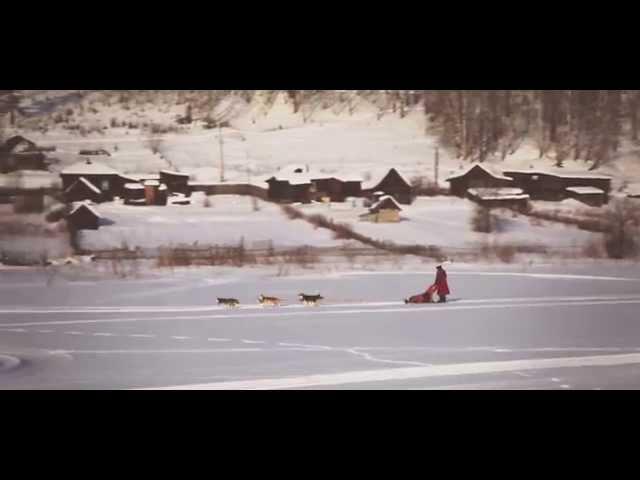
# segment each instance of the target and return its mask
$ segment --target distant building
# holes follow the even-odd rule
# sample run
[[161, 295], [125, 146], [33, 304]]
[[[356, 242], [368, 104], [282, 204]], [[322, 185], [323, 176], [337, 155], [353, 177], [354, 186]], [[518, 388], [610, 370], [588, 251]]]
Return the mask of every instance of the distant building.
[[68, 223], [73, 229], [78, 230], [88, 229], [91, 230], [98, 230], [100, 225], [101, 216], [94, 208], [86, 203], [78, 203], [73, 205], [71, 212], [67, 215], [66, 219]]
[[522, 210], [527, 210], [530, 196], [524, 193], [522, 189], [514, 188], [471, 188], [467, 190], [467, 198], [482, 206], [489, 208], [508, 208]]
[[309, 203], [313, 200], [323, 200], [333, 202], [344, 202], [346, 198], [362, 196], [362, 180], [352, 175], [318, 172], [302, 166], [289, 166], [283, 168], [277, 174], [266, 181], [269, 186], [268, 191], [268, 198], [273, 201]]
[[33, 142], [20, 135], [9, 138], [0, 148], [0, 173], [6, 173], [21, 170], [46, 170], [47, 166], [46, 157], [39, 147]]
[[170, 193], [171, 192], [181, 193], [188, 196], [192, 193], [189, 184], [189, 174], [161, 169], [159, 177], [159, 182], [165, 184]]
[[363, 194], [370, 196], [373, 192], [380, 191], [393, 196], [396, 201], [402, 204], [411, 204], [414, 199], [414, 195], [413, 190], [410, 184], [395, 168], [391, 168], [383, 178], [364, 190]]
[[608, 198], [611, 188], [611, 177], [585, 173], [563, 173], [548, 172], [537, 170], [511, 170], [503, 173], [514, 180], [514, 186], [523, 189], [534, 200], [541, 200], [560, 201], [576, 193], [567, 190], [568, 188], [579, 187], [593, 187], [601, 190], [605, 193], [604, 203], [608, 203]]
[[575, 199], [590, 206], [600, 207], [607, 203], [608, 203], [608, 196], [606, 192], [599, 188], [587, 186], [580, 186], [578, 187], [569, 187], [566, 189], [568, 197]]
[[89, 200], [95, 203], [101, 203], [104, 198], [102, 191], [84, 177], [81, 177], [63, 191], [65, 200], [70, 203], [73, 202], [77, 202]]
[[144, 185], [138, 182], [133, 182], [131, 183], [126, 183], [123, 188], [123, 197], [125, 205], [146, 205], [145, 190]]
[[67, 190], [70, 186], [83, 177], [101, 191], [103, 195], [103, 201], [108, 201], [112, 200], [114, 196], [121, 196], [123, 187], [125, 182], [119, 173], [110, 167], [101, 163], [92, 161], [91, 159], [86, 159], [85, 161], [79, 162], [64, 169], [60, 175], [62, 179], [63, 186], [63, 190]]
[[446, 179], [450, 186], [450, 193], [455, 196], [464, 197], [467, 195], [467, 191], [471, 188], [475, 189], [498, 188], [512, 187], [514, 183], [513, 179], [503, 175], [498, 174], [490, 170], [486, 166], [476, 163], [467, 168], [464, 172], [452, 176]]
[[98, 149], [96, 150], [80, 150], [79, 153], [80, 156], [108, 156], [110, 157], [111, 155], [107, 150], [103, 149]]
[[378, 223], [391, 223], [400, 222], [400, 212], [402, 209], [398, 204], [398, 203], [391, 195], [384, 195], [375, 203], [369, 208], [369, 212], [360, 216], [361, 220]]

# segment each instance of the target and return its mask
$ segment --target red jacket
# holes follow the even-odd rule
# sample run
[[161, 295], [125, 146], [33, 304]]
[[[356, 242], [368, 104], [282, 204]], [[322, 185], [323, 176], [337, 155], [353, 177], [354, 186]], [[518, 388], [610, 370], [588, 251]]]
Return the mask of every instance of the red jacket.
[[446, 272], [442, 269], [438, 269], [436, 274], [435, 285], [437, 287], [437, 291], [438, 295], [449, 295], [450, 291], [447, 280], [447, 276]]

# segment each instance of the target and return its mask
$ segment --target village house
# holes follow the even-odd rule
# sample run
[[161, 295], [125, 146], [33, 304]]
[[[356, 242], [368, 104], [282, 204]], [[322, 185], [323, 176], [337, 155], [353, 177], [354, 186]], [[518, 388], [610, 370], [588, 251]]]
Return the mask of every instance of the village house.
[[6, 173], [21, 170], [47, 170], [46, 156], [36, 144], [22, 136], [18, 135], [10, 138], [0, 147], [0, 173]]
[[63, 185], [63, 190], [65, 191], [81, 178], [83, 178], [100, 190], [103, 196], [103, 201], [112, 201], [114, 196], [121, 196], [124, 183], [122, 178], [118, 172], [110, 167], [101, 163], [95, 162], [90, 159], [86, 160], [79, 162], [64, 169], [60, 174]]
[[467, 190], [467, 198], [482, 206], [489, 208], [506, 208], [524, 211], [528, 209], [530, 196], [524, 193], [522, 189], [502, 187], [504, 188], [471, 188]]
[[101, 203], [104, 199], [102, 191], [85, 178], [81, 177], [63, 191], [64, 198], [68, 203], [89, 200], [95, 203]]
[[167, 189], [172, 193], [181, 193], [189, 197], [191, 193], [189, 182], [190, 174], [166, 170], [160, 170], [159, 182], [166, 185]]
[[310, 203], [312, 200], [312, 193], [315, 193], [315, 188], [312, 183], [307, 167], [284, 167], [278, 174], [273, 176], [266, 180], [268, 187], [268, 199], [272, 201], [286, 203]]
[[103, 149], [98, 149], [96, 150], [80, 150], [78, 154], [81, 156], [108, 156], [110, 157], [111, 155], [107, 150]]
[[391, 223], [400, 222], [400, 212], [402, 209], [398, 204], [398, 202], [390, 195], [384, 195], [375, 203], [370, 207], [368, 212], [360, 216], [360, 220], [377, 223]]
[[449, 177], [445, 180], [450, 183], [450, 194], [464, 198], [467, 194], [468, 189], [504, 188], [512, 187], [514, 183], [513, 179], [503, 175], [493, 172], [486, 166], [477, 163], [472, 165], [460, 173]]
[[99, 213], [91, 206], [86, 203], [77, 203], [72, 206], [71, 212], [66, 217], [67, 222], [72, 229], [79, 230], [87, 229], [90, 230], [98, 230], [100, 225], [101, 217]]
[[343, 202], [349, 197], [357, 197], [362, 195], [362, 180], [352, 175], [337, 174], [312, 171], [307, 167], [297, 166], [290, 166], [282, 168], [278, 174], [266, 180], [268, 186], [268, 199], [275, 201], [308, 203], [312, 201]]
[[[594, 189], [598, 189], [604, 203], [608, 203], [608, 198], [611, 188], [611, 178], [606, 176], [580, 173], [558, 173], [535, 170], [513, 170], [504, 172], [504, 175], [513, 179], [515, 187], [521, 188], [534, 200], [541, 200], [558, 201], [570, 197], [574, 198], [584, 195], [591, 196], [590, 202], [596, 194]], [[589, 190], [580, 189], [571, 191], [567, 189], [576, 187], [593, 187]]]
[[370, 185], [361, 192], [366, 196], [371, 196], [373, 192], [381, 191], [388, 195], [392, 195], [397, 202], [401, 204], [409, 204], [413, 203], [414, 197], [413, 189], [410, 184], [395, 168], [391, 168], [385, 176], [380, 180]]

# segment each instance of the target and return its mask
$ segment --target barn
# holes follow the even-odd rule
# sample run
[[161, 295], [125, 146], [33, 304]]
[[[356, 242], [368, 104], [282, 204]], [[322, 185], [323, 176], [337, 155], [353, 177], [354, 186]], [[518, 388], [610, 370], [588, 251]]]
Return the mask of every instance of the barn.
[[581, 187], [590, 187], [601, 190], [604, 194], [604, 203], [608, 203], [608, 196], [611, 189], [611, 178], [606, 176], [580, 173], [573, 173], [565, 172], [559, 173], [536, 170], [514, 170], [510, 171], [505, 171], [504, 175], [514, 179], [514, 186], [523, 189], [534, 200], [538, 200], [559, 201], [579, 193], [567, 191], [568, 188]]
[[410, 204], [413, 202], [414, 198], [413, 190], [410, 184], [395, 168], [391, 168], [388, 172], [382, 179], [366, 188], [363, 193], [370, 196], [372, 192], [381, 191], [388, 195], [392, 195], [397, 202], [401, 204]]
[[78, 202], [86, 200], [89, 200], [95, 203], [101, 203], [103, 200], [103, 194], [100, 189], [83, 177], [81, 177], [64, 190], [64, 197], [67, 202]]
[[123, 181], [119, 173], [110, 167], [101, 163], [92, 161], [90, 158], [70, 166], [64, 169], [60, 174], [63, 185], [63, 190], [67, 190], [68, 188], [82, 177], [98, 188], [103, 193], [103, 201], [108, 201], [112, 200], [114, 196], [122, 194]]
[[312, 182], [311, 176], [305, 167], [300, 167], [295, 166], [291, 167], [284, 167], [278, 174], [267, 179], [268, 189], [268, 199], [272, 201], [286, 203], [292, 202], [307, 203], [311, 202], [316, 189]]
[[8, 139], [0, 149], [0, 173], [6, 173], [21, 170], [47, 170], [47, 164], [45, 156], [35, 143], [22, 136], [18, 135]]
[[190, 197], [191, 191], [189, 184], [189, 174], [161, 169], [159, 177], [159, 182], [165, 184], [170, 192], [174, 192], [181, 193]]
[[384, 195], [374, 204], [369, 208], [369, 212], [360, 216], [361, 220], [377, 223], [393, 223], [400, 222], [400, 212], [402, 209], [394, 198], [390, 195]]
[[77, 203], [73, 205], [71, 212], [67, 215], [66, 219], [68, 223], [73, 229], [78, 230], [88, 229], [89, 230], [98, 230], [100, 225], [101, 216], [93, 207], [86, 203]]
[[445, 179], [450, 185], [450, 193], [456, 196], [463, 197], [467, 195], [467, 191], [471, 188], [475, 189], [498, 188], [505, 188], [512, 187], [514, 182], [512, 178], [492, 172], [489, 168], [476, 162], [463, 172]]
[[347, 197], [359, 197], [362, 193], [362, 180], [354, 177], [345, 177], [337, 178], [337, 176], [324, 176], [317, 174], [313, 174], [311, 179], [311, 183], [315, 191], [315, 197], [320, 198], [327, 198], [332, 202], [344, 202]]

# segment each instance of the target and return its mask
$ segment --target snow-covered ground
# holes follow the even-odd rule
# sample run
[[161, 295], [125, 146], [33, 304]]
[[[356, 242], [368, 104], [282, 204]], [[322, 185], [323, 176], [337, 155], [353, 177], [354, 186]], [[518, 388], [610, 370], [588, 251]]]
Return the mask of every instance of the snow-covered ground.
[[341, 223], [349, 223], [355, 231], [375, 239], [392, 241], [401, 244], [419, 244], [458, 248], [471, 247], [486, 243], [529, 245], [553, 247], [580, 247], [593, 240], [596, 234], [573, 227], [551, 222], [542, 222], [508, 212], [493, 212], [499, 219], [499, 230], [494, 233], [488, 234], [472, 232], [471, 221], [476, 204], [466, 199], [442, 196], [443, 197], [420, 197], [411, 205], [402, 205], [401, 223], [373, 223], [359, 220], [358, 215], [367, 211], [361, 205], [361, 201], [356, 201], [356, 207], [351, 203], [324, 205], [320, 204], [306, 205], [298, 207], [307, 214], [318, 213]]
[[270, 240], [275, 247], [290, 247], [303, 245], [316, 246], [335, 246], [340, 244], [328, 230], [315, 229], [303, 220], [289, 220], [277, 205], [256, 200], [258, 211], [254, 211], [254, 202], [251, 197], [235, 196], [210, 196], [211, 207], [205, 207], [201, 196], [194, 195], [191, 205], [145, 206], [126, 206], [119, 202], [106, 203], [95, 207], [103, 217], [115, 223], [101, 227], [98, 231], [80, 231], [79, 243], [83, 248], [93, 250], [119, 248], [124, 244], [132, 248], [138, 247], [149, 248], [185, 244], [237, 246], [243, 238], [247, 248], [265, 248]]
[[[192, 245], [237, 245], [243, 239], [247, 248], [263, 248], [270, 240], [276, 248], [304, 245], [320, 247], [341, 246], [344, 242], [333, 238], [333, 233], [325, 229], [316, 229], [304, 220], [289, 220], [277, 205], [256, 200], [258, 211], [254, 211], [254, 201], [249, 197], [228, 195], [205, 197], [201, 194], [193, 194], [192, 205], [146, 206], [127, 206], [118, 201], [99, 205], [95, 207], [108, 222], [97, 231], [80, 231], [79, 243], [83, 248], [93, 250], [116, 248], [123, 246], [149, 248], [181, 244]], [[476, 206], [471, 201], [454, 197], [417, 198], [412, 206], [403, 205], [400, 223], [373, 223], [359, 220], [359, 215], [367, 211], [360, 199], [343, 203], [296, 205], [304, 214], [321, 214], [337, 222], [350, 224], [356, 232], [378, 240], [386, 240], [401, 244], [435, 245], [444, 248], [476, 248], [483, 244], [544, 246], [553, 248], [572, 247], [579, 248], [594, 240], [596, 234], [555, 223], [543, 222], [507, 212], [495, 212], [499, 219], [499, 230], [491, 234], [472, 232], [471, 221]], [[204, 206], [206, 200], [211, 203], [209, 207]]]

